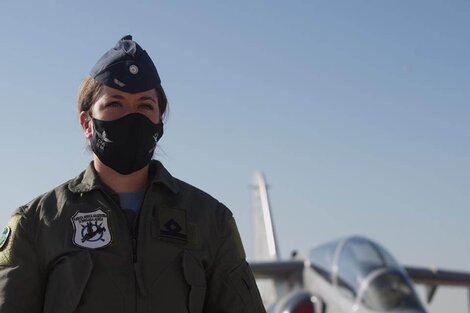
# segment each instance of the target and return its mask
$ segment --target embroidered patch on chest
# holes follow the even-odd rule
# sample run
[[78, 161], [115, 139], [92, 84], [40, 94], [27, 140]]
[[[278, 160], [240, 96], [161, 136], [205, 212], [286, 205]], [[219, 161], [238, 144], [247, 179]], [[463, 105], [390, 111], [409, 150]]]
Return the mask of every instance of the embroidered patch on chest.
[[187, 237], [186, 212], [181, 209], [170, 209], [166, 208], [159, 211], [160, 227], [160, 239], [178, 242], [179, 243], [187, 243]]
[[74, 229], [72, 241], [76, 246], [92, 249], [102, 248], [110, 244], [112, 239], [108, 223], [108, 215], [99, 208], [92, 212], [83, 212], [77, 211], [71, 219]]

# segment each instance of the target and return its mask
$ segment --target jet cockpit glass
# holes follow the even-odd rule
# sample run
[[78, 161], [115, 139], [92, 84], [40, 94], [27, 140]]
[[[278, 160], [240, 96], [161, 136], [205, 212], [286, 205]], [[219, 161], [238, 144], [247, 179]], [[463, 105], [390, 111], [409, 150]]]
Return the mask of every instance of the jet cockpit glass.
[[380, 245], [366, 238], [355, 236], [329, 243], [312, 250], [310, 256], [312, 267], [324, 278], [337, 288], [342, 295], [349, 298], [357, 305], [361, 305], [375, 311], [388, 311], [395, 308], [407, 308], [422, 311], [422, 306], [405, 272], [392, 256]]
[[352, 297], [356, 297], [361, 286], [368, 275], [376, 270], [384, 268], [393, 268], [400, 272], [401, 268], [391, 255], [383, 248], [377, 244], [365, 238], [359, 237], [349, 237], [339, 244], [336, 252], [335, 259], [334, 271], [336, 275], [334, 281], [339, 287], [346, 289], [346, 292], [350, 292]]
[[383, 269], [372, 273], [368, 280], [367, 285], [363, 288], [358, 296], [359, 303], [370, 310], [382, 312], [394, 311], [425, 312], [425, 311], [414, 290], [402, 272], [391, 269]]
[[337, 247], [340, 241], [335, 241], [325, 244], [321, 245], [311, 250], [310, 255], [310, 261], [313, 267], [316, 271], [318, 273], [325, 279], [332, 284], [332, 278], [333, 274], [332, 271], [334, 263], [334, 258]]

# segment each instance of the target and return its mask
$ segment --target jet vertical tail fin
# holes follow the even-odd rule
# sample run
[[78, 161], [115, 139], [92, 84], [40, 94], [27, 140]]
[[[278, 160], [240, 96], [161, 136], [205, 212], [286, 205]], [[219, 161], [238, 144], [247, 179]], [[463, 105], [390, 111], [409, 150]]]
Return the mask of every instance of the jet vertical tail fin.
[[[256, 171], [253, 177], [253, 182], [254, 186], [252, 194], [252, 204], [254, 223], [253, 222], [254, 232], [254, 261], [278, 261], [280, 258], [272, 216], [266, 181], [264, 175], [260, 171]], [[279, 283], [272, 279], [257, 279], [257, 283], [265, 306], [268, 307], [274, 303], [278, 295], [282, 294], [282, 292], [279, 288]]]
[[254, 259], [257, 261], [271, 261], [280, 259], [280, 255], [277, 242], [272, 216], [266, 181], [262, 172], [256, 171], [253, 178], [254, 186], [253, 196], [252, 200], [254, 219]]

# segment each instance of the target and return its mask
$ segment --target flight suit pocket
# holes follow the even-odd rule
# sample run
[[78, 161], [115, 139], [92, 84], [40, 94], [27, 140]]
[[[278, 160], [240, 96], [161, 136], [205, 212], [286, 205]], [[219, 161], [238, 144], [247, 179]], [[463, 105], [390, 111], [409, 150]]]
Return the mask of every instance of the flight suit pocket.
[[91, 274], [93, 266], [90, 254], [86, 251], [63, 256], [55, 263], [54, 267], [50, 270], [45, 295], [44, 309], [42, 313], [73, 313], [79, 305], [84, 290]]
[[189, 286], [188, 309], [190, 313], [202, 313], [204, 305], [206, 290], [206, 284], [205, 271], [199, 260], [188, 251], [184, 251], [183, 256], [183, 266], [184, 276], [186, 281]]
[[238, 266], [233, 270], [229, 273], [228, 278], [229, 283], [235, 291], [239, 296], [245, 307], [244, 311], [245, 313], [252, 312], [264, 312], [264, 310], [261, 306], [262, 302], [258, 291], [256, 285], [254, 278], [247, 262], [243, 260], [243, 263]]

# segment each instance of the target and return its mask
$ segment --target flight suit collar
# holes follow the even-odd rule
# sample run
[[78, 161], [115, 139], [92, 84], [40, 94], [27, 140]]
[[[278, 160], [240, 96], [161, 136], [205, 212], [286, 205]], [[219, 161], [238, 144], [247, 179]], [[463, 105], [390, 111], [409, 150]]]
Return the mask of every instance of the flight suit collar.
[[169, 188], [172, 192], [176, 194], [179, 190], [178, 185], [176, 180], [166, 169], [161, 162], [156, 160], [152, 160], [150, 164], [149, 170], [149, 174], [151, 178], [150, 184], [162, 184]]
[[[77, 193], [81, 193], [88, 192], [92, 190], [100, 189], [105, 191], [109, 191], [109, 187], [108, 187], [102, 183], [95, 169], [92, 161], [88, 166], [85, 171], [69, 182], [68, 187], [71, 192]], [[179, 189], [176, 181], [166, 169], [162, 164], [162, 163], [156, 160], [152, 160], [149, 167], [150, 183], [151, 185], [156, 184], [163, 184], [174, 193], [178, 193]]]

